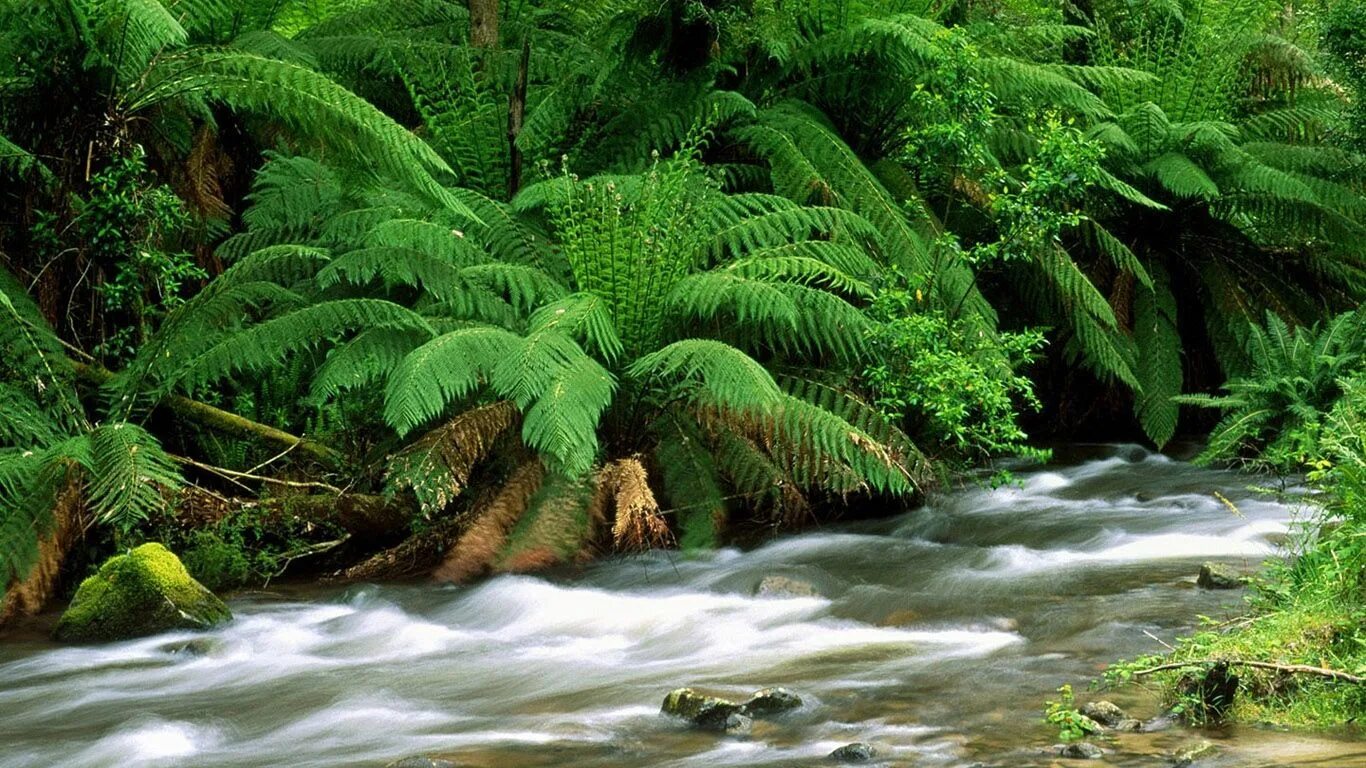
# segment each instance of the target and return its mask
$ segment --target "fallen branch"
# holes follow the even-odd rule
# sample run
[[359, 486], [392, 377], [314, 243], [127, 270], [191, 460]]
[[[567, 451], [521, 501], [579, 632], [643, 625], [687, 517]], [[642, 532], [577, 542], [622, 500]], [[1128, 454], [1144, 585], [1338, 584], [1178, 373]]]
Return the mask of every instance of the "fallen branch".
[[175, 462], [221, 476], [228, 479], [244, 479], [283, 487], [305, 489], [317, 489], [340, 495], [345, 492], [341, 489], [326, 483], [311, 481], [292, 481], [259, 475], [248, 472], [237, 471], [204, 463], [185, 457], [172, 454], [171, 457]]
[[1231, 666], [1237, 666], [1297, 674], [1313, 675], [1338, 681], [1356, 684], [1366, 684], [1366, 678], [1339, 671], [1306, 665], [1289, 665], [1247, 660], [1206, 659], [1164, 664], [1144, 670], [1135, 671], [1132, 676], [1137, 677], [1194, 666], [1221, 663]]
[[[296, 436], [274, 427], [259, 423], [213, 406], [178, 395], [169, 395], [159, 402], [157, 407], [164, 407], [179, 416], [216, 430], [243, 437], [249, 437], [298, 451], [328, 465], [341, 464], [342, 455], [326, 445], [309, 439]], [[72, 366], [79, 376], [86, 381], [98, 386], [106, 383], [114, 377], [113, 373], [99, 366], [73, 361]]]

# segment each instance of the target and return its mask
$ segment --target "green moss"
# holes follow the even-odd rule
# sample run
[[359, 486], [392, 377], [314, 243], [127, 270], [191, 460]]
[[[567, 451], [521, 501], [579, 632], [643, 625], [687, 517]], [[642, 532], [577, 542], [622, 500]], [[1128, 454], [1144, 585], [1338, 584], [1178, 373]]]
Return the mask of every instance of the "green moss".
[[108, 560], [95, 575], [82, 582], [68, 608], [59, 621], [53, 636], [58, 640], [84, 642], [125, 639], [179, 629], [203, 629], [231, 620], [231, 614], [226, 605], [203, 585], [193, 579], [177, 557], [160, 543], [148, 543]]
[[193, 578], [212, 590], [230, 589], [248, 583], [253, 575], [252, 564], [240, 536], [231, 542], [216, 530], [193, 531], [187, 538], [188, 548], [183, 550], [182, 562]]

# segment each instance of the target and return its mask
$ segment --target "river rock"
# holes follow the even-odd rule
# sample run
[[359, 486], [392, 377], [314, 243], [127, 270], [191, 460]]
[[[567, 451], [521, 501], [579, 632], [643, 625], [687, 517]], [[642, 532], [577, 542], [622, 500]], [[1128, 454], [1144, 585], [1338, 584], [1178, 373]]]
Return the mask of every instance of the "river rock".
[[1237, 571], [1228, 566], [1212, 562], [1205, 562], [1200, 568], [1197, 583], [1199, 587], [1210, 590], [1218, 590], [1237, 589], [1243, 585], [1242, 577]]
[[107, 560], [96, 574], [84, 580], [55, 628], [54, 638], [62, 641], [89, 642], [118, 640], [146, 636], [173, 630], [206, 629], [231, 620], [232, 616], [226, 605], [210, 591], [190, 576], [178, 558], [161, 544], [149, 543]]
[[815, 586], [808, 582], [783, 576], [771, 575], [763, 578], [756, 588], [754, 594], [761, 597], [819, 597], [820, 595]]
[[740, 704], [724, 699], [703, 695], [690, 688], [681, 688], [670, 692], [666, 697], [661, 708], [662, 714], [685, 719], [698, 728], [736, 735], [747, 733], [752, 725], [752, 720]]
[[878, 754], [873, 745], [861, 741], [843, 746], [831, 752], [829, 758], [836, 761], [847, 763], [865, 763], [874, 760]]
[[1114, 727], [1115, 730], [1121, 732], [1130, 732], [1137, 733], [1145, 730], [1145, 724], [1140, 720], [1132, 718], [1126, 718], [1119, 721]]
[[1104, 751], [1093, 744], [1086, 742], [1075, 742], [1058, 746], [1058, 753], [1060, 757], [1071, 759], [1101, 759], [1104, 755]]
[[708, 711], [697, 718], [694, 722], [699, 729], [734, 736], [742, 736], [747, 735], [752, 731], [753, 719], [742, 711], [729, 711], [719, 708]]
[[1081, 714], [1108, 728], [1115, 728], [1122, 721], [1128, 719], [1126, 713], [1119, 707], [1111, 702], [1103, 700], [1085, 703], [1080, 709]]
[[1218, 753], [1218, 747], [1210, 742], [1204, 741], [1197, 744], [1179, 749], [1171, 755], [1171, 763], [1178, 768], [1186, 768], [1203, 759], [1212, 757]]
[[803, 704], [802, 699], [796, 693], [784, 688], [777, 687], [763, 689], [753, 694], [742, 706], [743, 711], [751, 716], [760, 717], [777, 714], [800, 708]]

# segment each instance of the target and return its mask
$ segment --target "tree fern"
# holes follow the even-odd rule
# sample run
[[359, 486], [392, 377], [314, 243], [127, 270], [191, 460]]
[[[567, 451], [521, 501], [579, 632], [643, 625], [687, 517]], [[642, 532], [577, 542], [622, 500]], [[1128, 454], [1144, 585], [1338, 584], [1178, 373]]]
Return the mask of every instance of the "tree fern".
[[1179, 407], [1174, 399], [1182, 392], [1183, 379], [1180, 341], [1177, 320], [1177, 304], [1171, 292], [1165, 272], [1157, 269], [1151, 290], [1139, 290], [1134, 302], [1134, 337], [1137, 356], [1137, 375], [1139, 391], [1135, 412], [1146, 434], [1161, 448], [1175, 435]]
[[440, 184], [436, 176], [452, 173], [449, 167], [431, 148], [374, 107], [317, 72], [292, 64], [232, 51], [208, 51], [172, 56], [158, 62], [141, 84], [126, 96], [126, 109], [134, 113], [174, 99], [195, 98], [219, 101], [237, 110], [267, 115], [351, 159], [356, 167], [375, 167], [454, 213], [476, 220], [474, 213]]

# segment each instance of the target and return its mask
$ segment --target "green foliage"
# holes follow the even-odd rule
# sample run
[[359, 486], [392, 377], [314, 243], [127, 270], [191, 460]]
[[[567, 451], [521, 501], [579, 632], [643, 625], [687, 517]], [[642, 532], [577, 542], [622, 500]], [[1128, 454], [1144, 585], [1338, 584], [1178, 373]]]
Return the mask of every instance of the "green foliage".
[[1003, 333], [990, 340], [972, 334], [969, 329], [947, 319], [942, 313], [924, 309], [921, 298], [904, 290], [891, 290], [881, 293], [870, 310], [878, 322], [869, 336], [877, 361], [864, 369], [863, 376], [874, 395], [874, 402], [890, 420], [906, 424], [909, 432], [923, 444], [933, 444], [953, 455], [973, 461], [1001, 455], [1039, 455], [1027, 442], [1027, 436], [1015, 421], [1018, 411], [1040, 407], [1030, 380], [1017, 371], [1034, 359], [1045, 341], [1039, 332]]
[[1366, 318], [1359, 311], [1344, 313], [1320, 325], [1292, 328], [1269, 312], [1265, 326], [1252, 326], [1246, 351], [1253, 364], [1248, 375], [1230, 380], [1225, 386], [1226, 394], [1216, 397], [1190, 396], [1179, 399], [1183, 403], [1221, 409], [1225, 414], [1211, 435], [1209, 445], [1200, 458], [1205, 461], [1244, 460], [1257, 467], [1287, 472], [1301, 468], [1319, 456], [1325, 420], [1342, 394], [1345, 381], [1360, 371], [1366, 358]]
[[103, 300], [103, 309], [119, 328], [94, 347], [95, 354], [115, 366], [130, 357], [166, 313], [183, 302], [187, 286], [208, 277], [188, 253], [171, 251], [182, 230], [189, 226], [189, 217], [183, 203], [168, 186], [151, 183], [142, 148], [137, 147], [127, 156], [113, 159], [103, 171], [91, 177], [89, 197], [80, 203], [73, 223], [76, 237], [84, 242], [87, 256], [110, 272], [95, 289]]
[[1057, 701], [1050, 700], [1045, 703], [1044, 722], [1058, 729], [1058, 738], [1065, 743], [1079, 740], [1100, 731], [1101, 727], [1094, 721], [1077, 710], [1071, 684], [1066, 684], [1058, 688], [1059, 697]]
[[[499, 569], [571, 560], [617, 517], [617, 542], [664, 543], [668, 519], [686, 547], [716, 543], [732, 514], [791, 524], [863, 495], [908, 495], [926, 474], [926, 448], [962, 461], [1030, 451], [1016, 415], [1040, 405], [1023, 371], [1037, 356], [1090, 371], [1048, 398], [1130, 398], [1137, 426], [1161, 446], [1180, 431], [1178, 396], [1232, 380], [1210, 456], [1254, 455], [1281, 467], [1319, 455], [1325, 419], [1359, 359], [1345, 326], [1290, 332], [1361, 304], [1366, 284], [1366, 164], [1360, 153], [1360, 2], [1290, 16], [1269, 0], [1196, 0], [1176, 5], [1100, 1], [1083, 16], [1030, 1], [933, 7], [884, 2], [808, 3], [705, 1], [504, 4], [500, 44], [474, 49], [466, 4], [449, 0], [246, 3], [148, 0], [40, 0], [36, 13], [12, 3], [0, 8], [0, 171], [11, 184], [0, 197], [0, 446], [6, 552], [29, 564], [58, 492], [74, 482], [108, 522], [123, 529], [164, 507], [179, 478], [158, 440], [139, 426], [170, 394], [194, 397], [341, 447], [349, 488], [412, 495], [425, 518], [445, 515], [472, 486], [512, 465], [549, 471], [532, 491], [521, 471], [479, 530], [491, 540], [514, 539]], [[155, 423], [173, 450], [246, 468], [270, 456], [203, 430]], [[233, 534], [203, 545], [205, 569], [236, 573]], [[97, 396], [74, 383], [88, 352], [116, 374]]]

